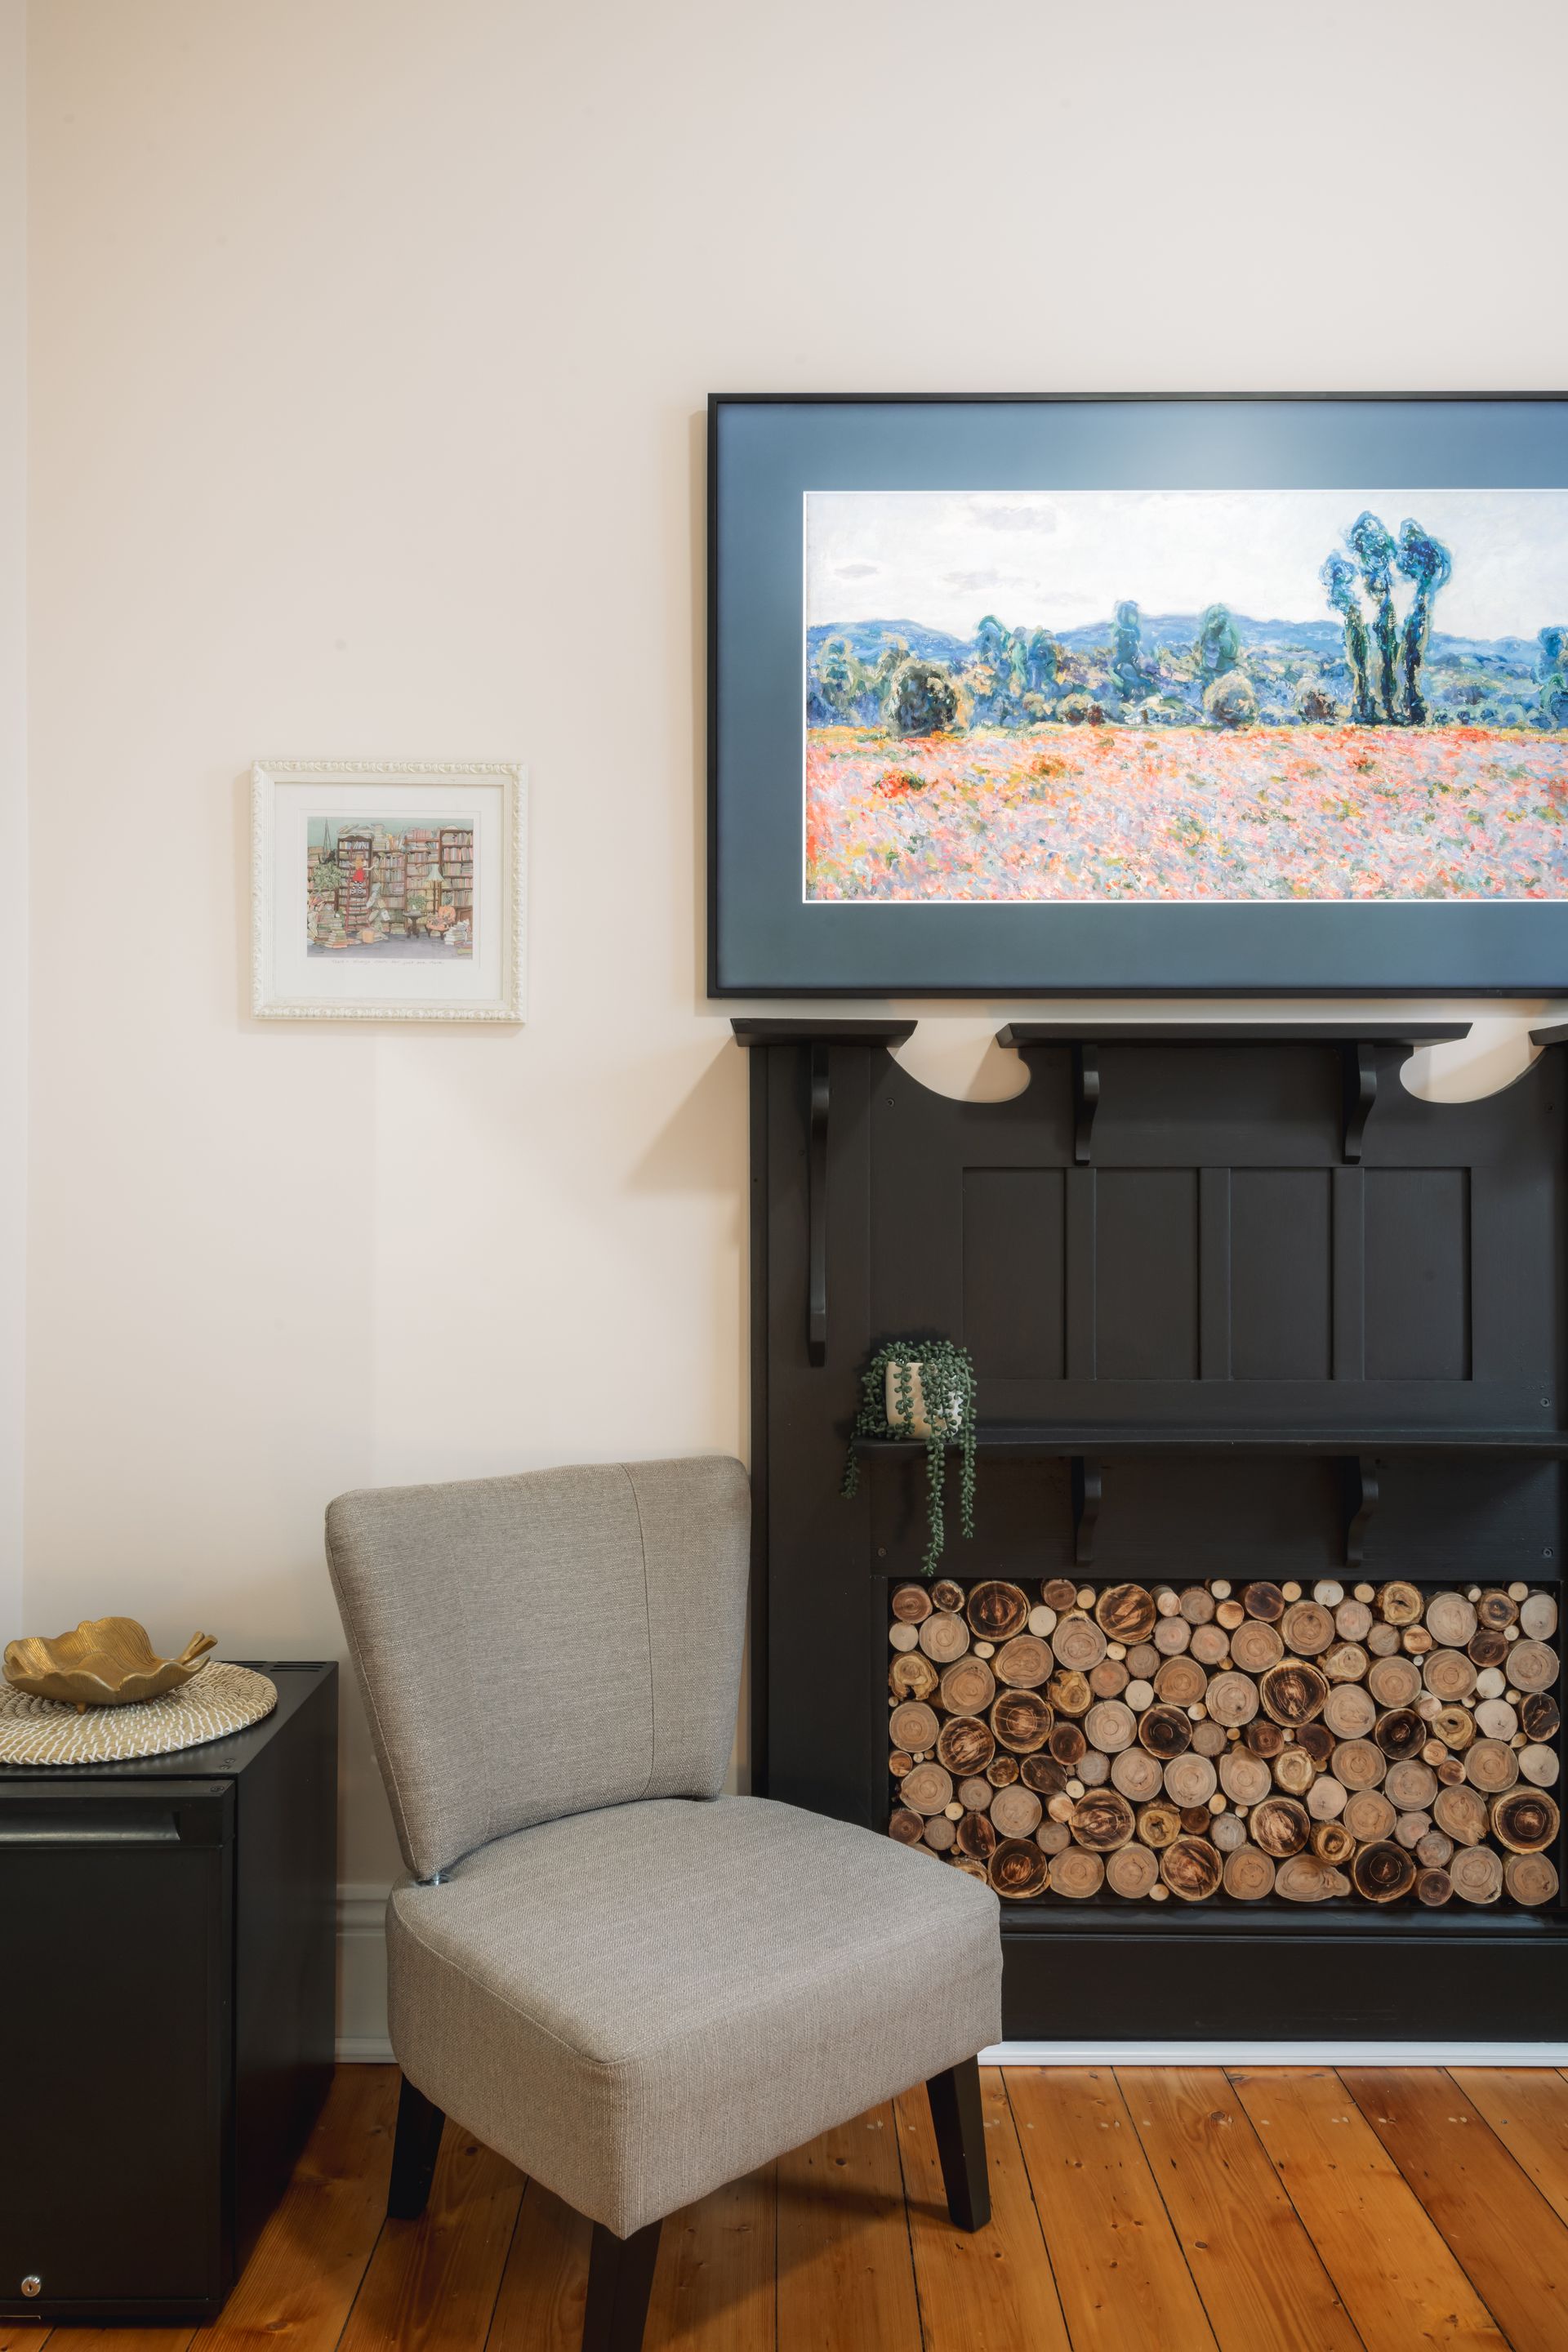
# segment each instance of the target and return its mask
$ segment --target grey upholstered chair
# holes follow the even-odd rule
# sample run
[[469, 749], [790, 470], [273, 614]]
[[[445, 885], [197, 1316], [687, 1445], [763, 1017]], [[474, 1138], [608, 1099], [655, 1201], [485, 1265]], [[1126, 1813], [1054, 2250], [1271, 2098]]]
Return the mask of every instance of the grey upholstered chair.
[[326, 1516], [329, 1562], [406, 1866], [387, 1916], [390, 2035], [404, 2075], [388, 2212], [409, 2218], [425, 2206], [445, 2112], [594, 2221], [584, 2347], [629, 2352], [640, 2343], [662, 2216], [923, 2078], [928, 2082], [950, 2210], [960, 2228], [979, 2229], [990, 2215], [975, 2053], [1000, 2035], [999, 1905], [984, 1884], [878, 1834], [771, 1801], [721, 1796], [738, 1693], [748, 1555], [747, 1481], [734, 1461], [704, 1459], [560, 1469], [465, 1483], [358, 1492], [337, 1499]]

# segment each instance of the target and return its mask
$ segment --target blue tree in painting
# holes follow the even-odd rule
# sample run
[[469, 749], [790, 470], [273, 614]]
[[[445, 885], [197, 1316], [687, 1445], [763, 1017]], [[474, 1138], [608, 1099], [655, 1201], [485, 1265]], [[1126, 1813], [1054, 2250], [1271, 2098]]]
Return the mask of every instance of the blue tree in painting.
[[1115, 606], [1111, 673], [1121, 694], [1127, 699], [1138, 699], [1148, 692], [1151, 682], [1143, 665], [1138, 603], [1125, 599]]
[[996, 726], [1007, 723], [1013, 689], [1014, 656], [1011, 634], [994, 615], [986, 614], [977, 626], [973, 661], [967, 677], [973, 723], [977, 726]]
[[1399, 636], [1392, 593], [1392, 567], [1396, 551], [1394, 540], [1378, 517], [1365, 509], [1347, 532], [1347, 541], [1359, 563], [1364, 585], [1376, 608], [1375, 635], [1378, 655], [1378, 696], [1383, 718], [1391, 725], [1398, 722], [1396, 694]]
[[1010, 634], [996, 617], [988, 614], [981, 621], [977, 628], [975, 647], [977, 659], [994, 668], [1000, 677], [1006, 677], [1010, 664]]
[[1020, 629], [1011, 633], [1008, 643], [1007, 687], [1009, 698], [1008, 719], [1016, 724], [1025, 718], [1024, 698], [1029, 689], [1028, 670], [1028, 631]]
[[1546, 725], [1553, 729], [1568, 727], [1568, 629], [1557, 626], [1546, 626], [1538, 633], [1538, 641], [1542, 650], [1540, 709]]
[[1029, 635], [1026, 650], [1026, 674], [1027, 688], [1031, 692], [1049, 697], [1057, 685], [1059, 651], [1055, 642], [1044, 629], [1037, 629]]
[[826, 640], [818, 657], [813, 682], [816, 700], [821, 707], [823, 717], [815, 723], [836, 723], [854, 718], [856, 698], [865, 690], [866, 676], [865, 669], [846, 640], [840, 636]]
[[905, 661], [891, 679], [889, 713], [892, 732], [901, 737], [923, 736], [945, 731], [953, 726], [958, 715], [958, 696], [946, 672], [935, 664], [912, 659]]
[[1369, 641], [1356, 590], [1357, 570], [1344, 555], [1337, 551], [1329, 554], [1320, 572], [1331, 604], [1342, 617], [1347, 658], [1352, 681], [1352, 719], [1359, 724], [1371, 724], [1374, 717], [1369, 681]]
[[1240, 657], [1240, 639], [1228, 607], [1223, 604], [1211, 604], [1200, 617], [1199, 633], [1194, 649], [1197, 659], [1200, 685], [1205, 694], [1215, 681], [1237, 667]]
[[1405, 720], [1412, 725], [1425, 724], [1429, 711], [1419, 688], [1419, 673], [1429, 646], [1432, 602], [1451, 575], [1453, 559], [1447, 545], [1426, 533], [1417, 523], [1407, 518], [1402, 524], [1395, 561], [1402, 575], [1415, 583], [1415, 594], [1404, 625], [1403, 657]]

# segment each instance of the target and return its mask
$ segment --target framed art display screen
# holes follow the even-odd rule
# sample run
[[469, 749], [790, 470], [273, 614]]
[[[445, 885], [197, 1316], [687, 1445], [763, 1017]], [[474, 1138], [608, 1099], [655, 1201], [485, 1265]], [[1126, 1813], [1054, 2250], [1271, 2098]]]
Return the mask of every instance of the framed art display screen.
[[1568, 397], [714, 398], [710, 412], [710, 982], [715, 994], [1541, 992], [1568, 986]]

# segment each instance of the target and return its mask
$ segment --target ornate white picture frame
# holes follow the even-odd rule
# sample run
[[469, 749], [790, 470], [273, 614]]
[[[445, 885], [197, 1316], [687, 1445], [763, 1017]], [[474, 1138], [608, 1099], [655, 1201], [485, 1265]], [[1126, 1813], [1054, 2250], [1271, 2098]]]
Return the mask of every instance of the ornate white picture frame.
[[515, 762], [268, 759], [252, 770], [252, 1010], [265, 1019], [520, 1023], [525, 1018], [526, 771]]

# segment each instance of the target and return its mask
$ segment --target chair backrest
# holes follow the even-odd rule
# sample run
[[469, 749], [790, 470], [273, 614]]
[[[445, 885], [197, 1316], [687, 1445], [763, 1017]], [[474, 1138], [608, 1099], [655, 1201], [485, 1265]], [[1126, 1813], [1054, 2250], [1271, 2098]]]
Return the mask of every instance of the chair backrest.
[[731, 1745], [738, 1693], [748, 1558], [749, 1494], [742, 1465], [724, 1457], [555, 1469], [470, 1482], [360, 1491], [339, 1497], [327, 1509], [327, 1558], [406, 1865], [423, 1880], [493, 1838], [549, 1819], [641, 1798], [718, 1794]]

